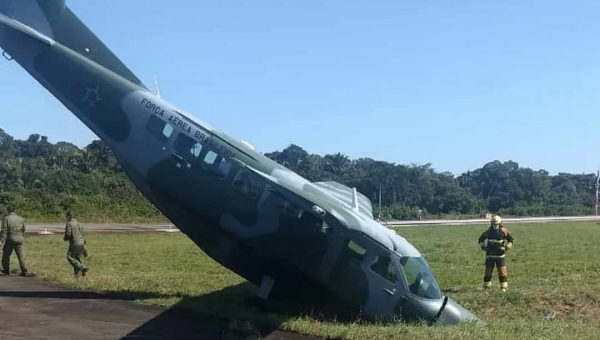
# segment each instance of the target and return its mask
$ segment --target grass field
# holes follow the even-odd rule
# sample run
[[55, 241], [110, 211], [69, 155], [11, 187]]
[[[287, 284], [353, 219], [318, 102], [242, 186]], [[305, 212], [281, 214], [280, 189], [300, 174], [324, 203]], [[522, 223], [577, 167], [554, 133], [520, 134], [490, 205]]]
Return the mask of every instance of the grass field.
[[[67, 247], [60, 235], [28, 238], [25, 247], [29, 266], [40, 278], [94, 291], [123, 293], [147, 303], [168, 307], [176, 305], [195, 309], [200, 312], [231, 318], [250, 318], [258, 323], [273, 325], [281, 329], [325, 337], [349, 339], [494, 339], [598, 339], [600, 332], [600, 263], [597, 259], [600, 242], [600, 225], [593, 223], [549, 223], [545, 224], [507, 225], [515, 237], [515, 245], [508, 255], [509, 292], [501, 294], [495, 272], [493, 290], [483, 291], [481, 287], [484, 256], [477, 246], [477, 238], [485, 227], [481, 226], [398, 228], [397, 231], [415, 245], [425, 256], [445, 293], [486, 322], [485, 326], [468, 325], [440, 327], [398, 324], [394, 325], [379, 325], [360, 322], [337, 322], [327, 315], [321, 318], [301, 312], [294, 306], [272, 305], [273, 314], [261, 313], [245, 302], [255, 290], [239, 277], [210, 259], [181, 234], [88, 235], [90, 275], [85, 278], [75, 279], [65, 257]], [[542, 320], [542, 315], [549, 310], [556, 311], [556, 320], [548, 322]], [[12, 268], [16, 270], [17, 264], [13, 254]]]

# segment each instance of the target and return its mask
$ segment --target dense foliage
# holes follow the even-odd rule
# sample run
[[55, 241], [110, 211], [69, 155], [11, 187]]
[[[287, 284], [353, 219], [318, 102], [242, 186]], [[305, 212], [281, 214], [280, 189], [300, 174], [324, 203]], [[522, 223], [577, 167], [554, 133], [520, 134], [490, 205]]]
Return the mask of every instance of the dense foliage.
[[488, 212], [514, 216], [583, 215], [593, 213], [594, 196], [596, 179], [594, 174], [571, 174], [561, 173], [552, 177], [547, 171], [520, 167], [517, 163], [510, 161], [505, 162], [495, 161], [486, 164], [481, 168], [464, 173], [457, 177], [447, 172], [437, 172], [429, 165], [402, 165], [365, 158], [353, 160], [340, 153], [322, 156], [308, 153], [297, 145], [292, 145], [281, 151], [273, 152], [266, 155], [312, 181], [333, 180], [352, 186], [372, 200], [377, 216], [380, 193], [382, 208], [381, 215], [382, 219], [415, 219], [419, 217], [420, 211], [424, 218], [439, 217], [451, 215], [479, 217]]
[[[593, 213], [593, 201], [595, 186], [595, 174], [560, 174], [552, 176], [545, 171], [519, 167], [517, 163], [496, 161], [485, 164], [482, 168], [467, 172], [457, 177], [448, 172], [437, 172], [429, 165], [401, 165], [365, 158], [353, 160], [340, 153], [322, 156], [309, 153], [297, 145], [291, 145], [283, 150], [265, 155], [312, 181], [333, 180], [352, 186], [372, 200], [375, 214], [379, 215], [379, 198], [381, 193], [381, 219], [403, 219], [430, 218], [453, 215], [458, 216], [480, 216], [488, 211], [517, 216], [546, 215], [580, 215]], [[165, 218], [139, 193], [123, 172], [109, 148], [101, 141], [94, 141], [82, 149], [68, 142], [51, 143], [43, 136], [34, 133], [26, 140], [16, 140], [0, 129], [0, 209], [4, 210], [8, 204], [13, 204], [30, 220], [61, 220], [65, 209], [69, 207], [77, 210], [82, 219], [97, 221], [161, 221]]]
[[84, 220], [98, 222], [110, 221], [129, 222], [164, 221], [162, 214], [141, 195], [120, 168], [110, 149], [102, 141], [94, 141], [82, 150], [70, 143], [60, 142], [55, 144], [49, 143], [46, 137], [34, 134], [26, 140], [16, 140], [0, 129], [0, 212], [3, 214], [8, 204], [13, 204], [28, 221], [63, 221], [65, 209], [71, 208]]

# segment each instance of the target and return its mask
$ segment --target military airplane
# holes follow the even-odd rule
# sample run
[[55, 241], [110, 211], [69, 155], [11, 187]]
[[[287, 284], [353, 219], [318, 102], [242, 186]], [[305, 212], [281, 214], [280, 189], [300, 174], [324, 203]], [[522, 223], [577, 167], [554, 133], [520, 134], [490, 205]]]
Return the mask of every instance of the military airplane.
[[420, 253], [404, 238], [374, 220], [370, 200], [356, 190], [335, 182], [310, 182], [256, 151], [251, 144], [231, 137], [152, 93], [66, 5], [64, 0], [0, 0], [0, 46], [6, 59], [14, 60], [51, 93], [111, 148], [126, 173], [143, 195], [210, 257], [255, 285], [259, 296], [264, 301], [277, 292], [289, 292], [318, 286], [350, 306], [360, 306], [365, 317], [382, 321], [405, 320], [423, 320], [433, 324], [453, 324], [480, 319], [442, 293], [429, 266]]

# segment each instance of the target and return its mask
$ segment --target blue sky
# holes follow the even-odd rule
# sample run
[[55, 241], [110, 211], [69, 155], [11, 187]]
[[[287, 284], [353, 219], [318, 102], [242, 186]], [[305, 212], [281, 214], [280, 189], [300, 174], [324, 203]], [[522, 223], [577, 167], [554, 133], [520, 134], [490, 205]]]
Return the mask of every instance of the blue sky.
[[[437, 170], [458, 174], [496, 159], [515, 161], [524, 166], [556, 172], [591, 173], [600, 166], [600, 155], [593, 154], [599, 140], [600, 86], [599, 1], [376, 1], [295, 0], [245, 1], [150, 0], [138, 1], [67, 1], [71, 8], [148, 86], [153, 85], [153, 73], [158, 75], [162, 97], [234, 137], [249, 141], [261, 152], [280, 150], [293, 142], [316, 154], [341, 152], [352, 158], [367, 157], [404, 164], [431, 164]], [[52, 142], [67, 140], [82, 146], [97, 137], [17, 65], [0, 60], [0, 127], [20, 139], [37, 132], [48, 136]]]

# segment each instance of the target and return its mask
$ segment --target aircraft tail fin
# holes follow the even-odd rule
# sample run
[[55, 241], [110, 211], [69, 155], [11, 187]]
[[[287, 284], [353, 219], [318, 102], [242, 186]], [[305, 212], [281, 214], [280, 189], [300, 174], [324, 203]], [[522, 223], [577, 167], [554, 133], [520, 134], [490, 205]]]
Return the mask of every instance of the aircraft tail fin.
[[7, 17], [27, 26], [35, 31], [89, 59], [134, 83], [147, 89], [131, 70], [126, 67], [112, 52], [66, 5], [64, 0], [0, 0], [0, 13]]

